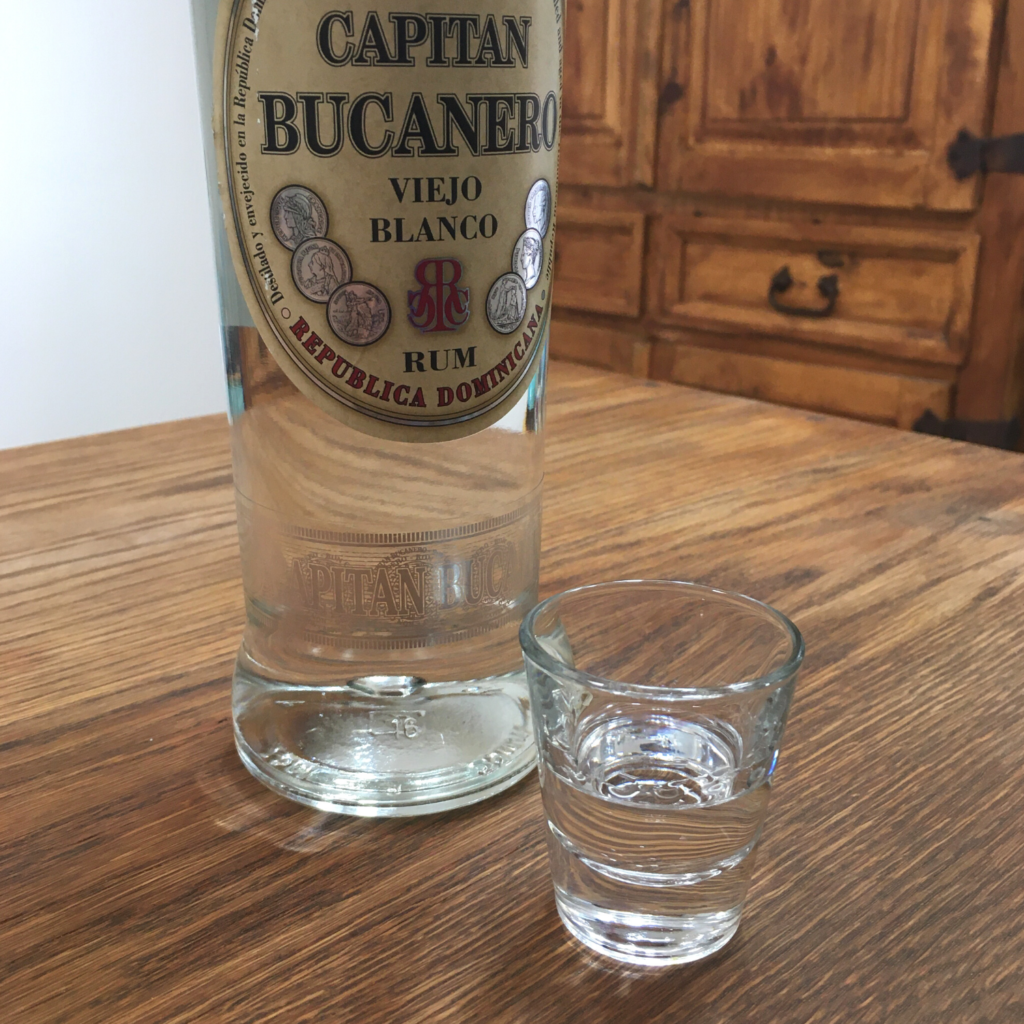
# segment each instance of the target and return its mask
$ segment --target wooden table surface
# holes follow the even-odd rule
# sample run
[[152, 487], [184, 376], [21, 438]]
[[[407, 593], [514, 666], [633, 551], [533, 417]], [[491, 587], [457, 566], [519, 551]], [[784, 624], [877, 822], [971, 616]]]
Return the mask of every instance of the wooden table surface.
[[271, 794], [247, 775], [232, 749], [229, 678], [243, 617], [226, 422], [214, 417], [0, 453], [0, 1017], [13, 1024], [231, 1022], [493, 1022], [497, 1024], [778, 1022], [1012, 1022], [1024, 1020], [1024, 463], [1020, 456], [554, 363], [551, 384], [542, 591], [629, 575], [708, 581], [771, 601], [795, 619], [809, 642], [751, 895], [738, 937], [707, 963], [658, 972], [621, 968], [588, 955], [560, 927], [550, 888], [535, 775], [494, 801], [442, 817], [393, 821], [348, 819], [305, 810]]

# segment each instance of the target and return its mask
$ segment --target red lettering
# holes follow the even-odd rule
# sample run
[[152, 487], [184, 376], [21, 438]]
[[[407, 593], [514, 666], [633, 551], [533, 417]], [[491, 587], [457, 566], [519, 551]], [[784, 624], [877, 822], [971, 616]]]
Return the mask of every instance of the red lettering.
[[384, 383], [384, 389], [380, 397], [382, 401], [387, 402], [391, 395], [392, 390], [395, 386], [392, 382], [385, 380]]
[[378, 382], [378, 378], [374, 375], [370, 375], [364, 391], [371, 397], [380, 398], [380, 393], [373, 390], [374, 386]]
[[470, 400], [473, 394], [473, 390], [469, 383], [463, 382], [456, 387], [456, 395], [460, 402], [464, 403]]
[[339, 378], [343, 378], [352, 366], [344, 357], [339, 356], [332, 368], [332, 374]]
[[304, 318], [300, 317], [298, 321], [289, 328], [295, 336], [301, 341], [305, 334], [311, 330]]
[[409, 403], [408, 399], [400, 397], [400, 393], [404, 392], [407, 394], [411, 390], [409, 386], [405, 385], [399, 385], [394, 391], [394, 399], [395, 403], [406, 407]]
[[314, 331], [302, 344], [302, 345], [310, 354], [315, 355], [318, 347], [324, 343], [322, 341]]
[[336, 354], [330, 347], [324, 344], [324, 347], [316, 357], [316, 361], [322, 365], [326, 360], [335, 359]]
[[531, 330], [536, 328], [539, 325], [535, 317], [531, 317], [529, 322], [527, 328]]
[[454, 400], [454, 391], [449, 387], [438, 387], [438, 407], [446, 407], [451, 405]]
[[362, 386], [366, 378], [366, 373], [357, 367], [353, 366], [352, 369], [351, 374], [347, 382], [350, 386], [356, 389], [360, 389]]
[[420, 260], [414, 271], [415, 278], [422, 286], [420, 291], [408, 291], [408, 316], [411, 323], [423, 332], [441, 332], [454, 331], [469, 318], [469, 289], [457, 287], [464, 271], [459, 260], [449, 258]]
[[513, 351], [516, 361], [521, 361], [526, 351], [521, 351], [522, 347], [522, 342], [517, 341], [514, 347]]
[[426, 404], [424, 398], [422, 387], [418, 387], [414, 396], [410, 403], [411, 406], [425, 408]]
[[472, 379], [472, 384], [476, 396], [480, 397], [487, 393], [490, 389], [491, 385], [488, 380], [489, 374], [485, 374], [480, 377]]

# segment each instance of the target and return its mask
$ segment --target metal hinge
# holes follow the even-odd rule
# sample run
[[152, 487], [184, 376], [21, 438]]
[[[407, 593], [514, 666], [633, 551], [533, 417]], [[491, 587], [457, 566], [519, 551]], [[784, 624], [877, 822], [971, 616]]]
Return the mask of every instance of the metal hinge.
[[979, 172], [985, 173], [994, 172], [1024, 174], [1024, 133], [985, 139], [980, 138], [963, 128], [947, 149], [947, 162], [957, 180], [965, 180]]
[[915, 432], [978, 444], [1008, 450], [1016, 450], [1021, 436], [1021, 421], [1016, 417], [1008, 421], [971, 421], [955, 419], [943, 420], [929, 409], [913, 423], [913, 428]]

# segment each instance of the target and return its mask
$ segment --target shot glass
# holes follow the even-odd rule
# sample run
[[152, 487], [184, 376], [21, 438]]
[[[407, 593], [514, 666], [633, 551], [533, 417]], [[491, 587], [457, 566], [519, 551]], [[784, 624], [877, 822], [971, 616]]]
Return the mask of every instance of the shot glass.
[[764, 823], [788, 710], [805, 649], [800, 632], [784, 615], [755, 599], [688, 582], [631, 580], [582, 587], [548, 598], [525, 617], [520, 635], [530, 687], [551, 868], [558, 911], [569, 932], [594, 951], [620, 961], [651, 966], [685, 963], [705, 957], [724, 946], [738, 929]]

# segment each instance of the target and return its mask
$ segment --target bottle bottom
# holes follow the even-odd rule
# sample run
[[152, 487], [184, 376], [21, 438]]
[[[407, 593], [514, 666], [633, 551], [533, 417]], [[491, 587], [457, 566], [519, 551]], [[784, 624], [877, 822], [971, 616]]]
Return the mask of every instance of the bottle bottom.
[[233, 684], [233, 715], [236, 746], [244, 765], [260, 781], [283, 796], [316, 809], [362, 816], [410, 816], [445, 811], [479, 802], [515, 784], [535, 767], [535, 750], [526, 678], [523, 671], [462, 682], [427, 682], [412, 676], [366, 676], [332, 685], [301, 685], [265, 677], [242, 650], [236, 663]]

